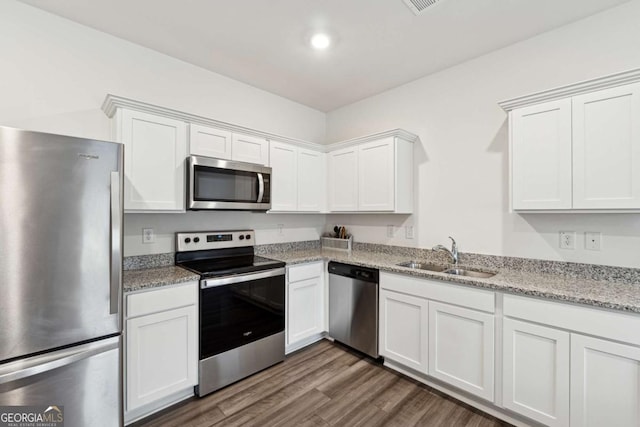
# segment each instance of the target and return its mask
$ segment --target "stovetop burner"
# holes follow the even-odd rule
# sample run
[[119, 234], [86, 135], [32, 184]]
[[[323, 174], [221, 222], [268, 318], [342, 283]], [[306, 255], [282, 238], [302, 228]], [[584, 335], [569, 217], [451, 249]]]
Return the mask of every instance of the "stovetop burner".
[[242, 274], [285, 267], [285, 263], [255, 255], [253, 244], [255, 237], [253, 230], [242, 230], [238, 231], [212, 232], [176, 233], [176, 242], [178, 250], [176, 254], [176, 265], [180, 266], [201, 275], [202, 278], [209, 278]]
[[209, 278], [237, 274], [241, 274], [277, 268], [284, 267], [286, 263], [254, 255], [244, 255], [242, 256], [236, 256], [205, 259], [201, 259], [189, 261], [178, 262], [175, 264], [199, 274], [204, 278]]

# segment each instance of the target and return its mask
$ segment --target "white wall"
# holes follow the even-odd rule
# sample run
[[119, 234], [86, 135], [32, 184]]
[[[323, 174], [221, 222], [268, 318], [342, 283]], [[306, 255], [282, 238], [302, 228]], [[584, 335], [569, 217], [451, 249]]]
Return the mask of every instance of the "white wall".
[[[447, 243], [449, 234], [457, 238], [461, 251], [625, 266], [640, 267], [640, 214], [535, 214], [521, 215], [508, 212], [508, 139], [507, 114], [496, 105], [498, 101], [529, 93], [629, 69], [640, 67], [640, 1], [635, 0], [621, 6], [454, 67], [329, 113], [327, 121], [327, 138], [329, 143], [400, 126], [419, 135], [421, 140], [415, 151], [417, 198], [414, 217], [376, 216], [372, 217], [330, 216], [327, 221], [350, 225], [356, 240], [424, 247]], [[386, 237], [386, 224], [400, 225], [414, 224], [416, 239], [406, 240], [401, 229], [393, 240]], [[602, 231], [602, 252], [584, 250], [584, 231]], [[558, 233], [561, 229], [578, 232], [576, 250], [560, 250]]]
[[[322, 143], [325, 139], [325, 114], [321, 112], [239, 82], [55, 16], [12, 0], [0, 0], [0, 121], [0, 125], [99, 139], [111, 139], [109, 120], [100, 108], [106, 94], [111, 93], [276, 134]], [[209, 228], [256, 227], [260, 243], [317, 238], [325, 219], [311, 216], [291, 218], [285, 215], [278, 219], [264, 215], [233, 215], [207, 212], [202, 214], [166, 215], [125, 215], [125, 255], [173, 251], [173, 232]], [[155, 226], [158, 240], [156, 244], [140, 245], [142, 226]], [[284, 223], [284, 236], [279, 236], [275, 227]]]

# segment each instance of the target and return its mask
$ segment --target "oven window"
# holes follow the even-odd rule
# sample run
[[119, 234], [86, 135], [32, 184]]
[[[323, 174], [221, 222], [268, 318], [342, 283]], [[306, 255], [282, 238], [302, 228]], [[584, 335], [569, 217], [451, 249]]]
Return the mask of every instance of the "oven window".
[[195, 165], [194, 170], [194, 200], [199, 201], [240, 202], [249, 203], [256, 202], [258, 195], [258, 180], [256, 172], [251, 172], [223, 169]]
[[284, 275], [236, 284], [220, 286], [201, 290], [200, 307], [200, 360], [266, 337], [276, 333], [284, 331], [285, 318], [284, 314], [285, 282]]

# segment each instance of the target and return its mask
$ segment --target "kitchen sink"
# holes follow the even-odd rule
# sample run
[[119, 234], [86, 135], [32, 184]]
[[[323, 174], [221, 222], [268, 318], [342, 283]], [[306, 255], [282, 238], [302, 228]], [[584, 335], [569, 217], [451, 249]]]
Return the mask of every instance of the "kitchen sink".
[[488, 278], [496, 275], [495, 273], [463, 268], [452, 268], [449, 266], [431, 263], [425, 263], [417, 261], [409, 261], [407, 262], [399, 263], [398, 266], [407, 268], [423, 270], [448, 274], [462, 276], [481, 278]]
[[441, 272], [445, 271], [448, 267], [444, 265], [435, 264], [431, 263], [423, 263], [415, 261], [409, 261], [407, 262], [399, 263], [398, 266], [407, 268], [424, 270], [436, 272]]
[[496, 275], [496, 273], [487, 272], [475, 270], [459, 268], [453, 268], [444, 271], [444, 273], [453, 275], [464, 276], [479, 278], [488, 278]]

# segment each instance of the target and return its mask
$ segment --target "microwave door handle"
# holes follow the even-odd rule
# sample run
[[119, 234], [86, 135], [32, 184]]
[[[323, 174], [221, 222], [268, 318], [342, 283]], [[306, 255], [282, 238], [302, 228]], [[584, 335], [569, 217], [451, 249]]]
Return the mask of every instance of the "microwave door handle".
[[263, 174], [261, 173], [257, 173], [258, 181], [258, 194], [257, 203], [261, 203], [264, 195], [264, 181]]

